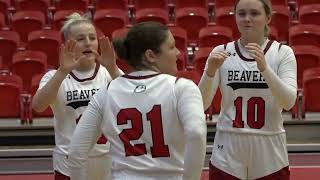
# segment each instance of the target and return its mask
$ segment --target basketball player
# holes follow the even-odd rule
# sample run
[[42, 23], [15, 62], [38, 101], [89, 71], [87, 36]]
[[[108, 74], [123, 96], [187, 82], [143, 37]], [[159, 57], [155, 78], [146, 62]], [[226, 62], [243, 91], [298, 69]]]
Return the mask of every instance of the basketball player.
[[208, 58], [204, 73], [199, 84], [199, 87], [203, 97], [205, 109], [209, 107], [216, 91], [219, 86], [222, 94], [221, 110], [218, 119], [216, 132], [211, 159], [209, 172], [210, 180], [225, 180], [246, 179], [273, 180], [277, 179], [285, 180], [289, 179], [289, 166], [285, 132], [281, 115], [282, 109], [289, 110], [295, 104], [297, 88], [296, 75], [297, 70], [295, 57], [291, 48], [276, 41], [272, 41], [268, 39], [268, 24], [270, 21], [272, 12], [270, 0], [240, 0], [236, 2], [235, 9], [236, 23], [241, 34], [241, 38], [233, 42], [218, 46], [213, 49]]
[[[115, 64], [115, 54], [108, 39], [105, 37], [100, 38], [101, 56], [97, 53], [98, 45], [98, 41], [95, 29], [89, 19], [76, 13], [70, 15], [62, 28], [66, 42], [61, 46], [60, 55], [60, 67], [56, 70], [48, 71], [41, 80], [39, 87], [33, 99], [32, 106], [34, 110], [40, 112], [46, 109], [49, 105], [54, 112], [55, 147], [53, 151], [53, 165], [55, 173], [55, 180], [61, 180], [70, 179], [70, 170], [68, 166], [67, 151], [72, 135], [81, 116], [88, 104], [90, 99], [99, 89], [107, 84], [121, 73]], [[110, 144], [106, 142], [106, 139], [102, 136], [90, 152], [89, 159], [88, 172], [92, 180], [105, 180], [110, 179], [111, 173], [111, 157], [109, 151]], [[107, 69], [100, 64], [110, 68], [109, 73]]]
[[115, 41], [114, 46], [119, 57], [126, 60], [135, 70], [131, 73], [119, 77], [100, 89], [90, 102], [77, 127], [71, 141], [69, 156], [72, 168], [71, 178], [75, 180], [84, 180], [88, 178], [85, 170], [87, 154], [98, 135], [97, 132], [101, 129], [110, 142], [113, 162], [112, 171], [113, 179], [118, 180], [128, 179], [133, 180], [199, 180], [204, 162], [206, 142], [206, 126], [201, 94], [198, 88], [192, 81], [182, 78], [178, 79], [173, 76], [177, 70], [176, 62], [179, 52], [175, 46], [174, 38], [166, 26], [153, 22], [147, 22], [133, 25], [125, 39]]

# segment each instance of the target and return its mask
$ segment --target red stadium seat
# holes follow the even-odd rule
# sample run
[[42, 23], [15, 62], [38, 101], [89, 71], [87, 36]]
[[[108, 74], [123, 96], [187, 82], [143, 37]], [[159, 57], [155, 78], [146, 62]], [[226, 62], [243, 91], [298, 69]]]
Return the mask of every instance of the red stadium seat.
[[197, 1], [193, 0], [175, 0], [175, 5], [176, 9], [184, 8], [189, 7], [195, 7], [206, 8], [207, 10], [208, 6], [208, 0], [195, 0]]
[[19, 118], [19, 116], [22, 120], [23, 114], [23, 107], [21, 102], [20, 95], [22, 93], [22, 89], [23, 85], [22, 84], [22, 80], [19, 76], [11, 74], [12, 73], [0, 73], [0, 103], [0, 117], [3, 118]]
[[208, 19], [208, 14], [207, 9], [201, 8], [181, 8], [176, 11], [176, 25], [186, 30], [187, 32], [188, 41], [195, 43], [197, 43], [200, 29], [206, 26], [207, 26], [209, 18]]
[[306, 5], [315, 4], [319, 4], [320, 3], [319, 0], [296, 0], [296, 5], [298, 12], [300, 8]]
[[200, 30], [199, 35], [199, 47], [209, 47], [213, 48], [221, 44], [224, 44], [229, 42], [232, 41], [233, 37], [232, 36], [232, 31], [230, 28], [222, 26], [208, 26], [210, 27], [205, 27]]
[[288, 0], [271, 0], [271, 2], [272, 6], [279, 5], [284, 6], [288, 6]]
[[270, 28], [269, 33], [269, 37], [267, 37], [271, 40], [275, 40], [280, 41], [279, 39], [279, 35], [278, 30], [277, 28], [273, 26], [269, 26]]
[[59, 65], [59, 48], [62, 41], [60, 32], [59, 31], [49, 30], [41, 30], [37, 31], [34, 31], [29, 34], [27, 48], [29, 50], [33, 50], [40, 51], [44, 52], [47, 56], [48, 69], [49, 68], [57, 68]]
[[320, 47], [320, 25], [311, 25], [299, 24], [289, 28], [289, 45], [314, 45]]
[[84, 14], [83, 11], [73, 10], [58, 10], [60, 11], [56, 11], [53, 16], [53, 21], [52, 28], [55, 30], [60, 31], [62, 26], [63, 26], [64, 21], [65, 21], [67, 16], [71, 15], [72, 13], [76, 12], [80, 14]]
[[95, 4], [96, 10], [107, 9], [113, 9], [128, 10], [128, 0], [95, 0]]
[[182, 70], [183, 68], [184, 70], [187, 60], [187, 34], [186, 30], [180, 27], [176, 26], [168, 26], [170, 31], [172, 34], [175, 40], [175, 44], [176, 46], [179, 50], [181, 54], [179, 56], [178, 61], [178, 69]]
[[2, 56], [0, 56], [0, 72], [3, 68], [3, 65]]
[[289, 21], [289, 10], [288, 6], [274, 6], [272, 7], [273, 11], [272, 18], [270, 24], [270, 25], [276, 27], [278, 31], [279, 39], [279, 41], [286, 42], [288, 41], [288, 37]]
[[166, 10], [168, 10], [168, 0], [134, 0], [134, 6], [136, 11], [141, 10], [139, 9], [154, 8], [158, 8]]
[[302, 87], [302, 79], [303, 73], [305, 70], [310, 68], [319, 66], [320, 68], [320, 47], [309, 45], [294, 45], [296, 46], [291, 46], [293, 50], [296, 57], [297, 62], [297, 66], [298, 86], [301, 87]]
[[103, 32], [105, 36], [110, 37], [108, 38], [112, 37], [112, 32], [116, 30], [117, 29], [124, 28], [128, 23], [128, 16], [127, 11], [125, 11], [117, 9], [106, 9], [104, 10], [99, 10], [95, 12], [94, 16], [93, 21], [96, 27], [97, 27]]
[[223, 26], [231, 28], [233, 33], [233, 37], [234, 39], [238, 39], [240, 36], [240, 34], [238, 30], [235, 18], [234, 9], [234, 7], [232, 6], [225, 6], [227, 7], [223, 7], [216, 9], [216, 24], [220, 26]]
[[20, 38], [18, 33], [14, 31], [0, 31], [0, 56], [2, 56], [2, 60], [3, 64], [4, 67], [8, 67], [11, 65], [12, 61], [12, 56], [16, 51], [20, 44]]
[[194, 64], [196, 70], [199, 74], [203, 74], [204, 69], [206, 62], [207, 59], [209, 55], [213, 48], [211, 47], [201, 47], [203, 48], [199, 48], [199, 50], [195, 51], [193, 64]]
[[129, 30], [129, 28], [127, 27], [119, 29], [118, 29], [114, 31], [113, 31], [112, 35], [112, 39], [120, 38], [124, 38], [128, 32]]
[[0, 13], [0, 28], [1, 28], [5, 27], [7, 23], [6, 24], [5, 16], [1, 11]]
[[16, 0], [16, 4], [15, 7], [17, 11], [23, 11], [21, 10], [27, 11], [25, 10], [39, 11], [43, 12], [43, 14], [47, 15], [48, 13], [48, 7], [50, 7], [50, 0]]
[[215, 8], [218, 9], [222, 7], [230, 7], [234, 8], [236, 1], [237, 0], [216, 0], [214, 1], [215, 3]]
[[47, 58], [46, 54], [40, 51], [30, 51], [26, 50], [28, 51], [20, 51], [14, 54], [13, 58], [13, 62], [11, 68], [11, 72], [15, 74], [20, 76], [23, 80], [23, 90], [30, 93], [31, 91], [31, 81], [33, 76], [37, 74], [41, 74], [46, 72], [47, 68]]
[[[31, 84], [31, 92], [32, 96], [35, 94], [39, 86], [39, 83], [44, 74], [38, 74], [34, 76], [33, 76]], [[34, 118], [35, 117], [52, 117], [53, 115], [53, 113], [50, 107], [49, 106], [46, 110], [40, 113], [33, 111], [32, 113]]]
[[302, 106], [302, 117], [305, 118], [305, 112], [309, 112], [307, 111], [314, 112], [320, 112], [320, 96], [318, 95], [320, 87], [320, 68], [313, 68], [306, 70], [303, 74], [303, 87]]
[[155, 21], [161, 23], [165, 25], [169, 22], [169, 15], [168, 11], [158, 8], [147, 8], [145, 9], [141, 9], [136, 11], [135, 20], [136, 18], [136, 23], [144, 22], [149, 21]]
[[305, 5], [299, 9], [299, 22], [303, 24], [315, 24], [320, 25], [319, 18], [320, 20], [320, 2], [317, 4]]
[[28, 34], [32, 31], [38, 30], [42, 29], [45, 24], [46, 19], [44, 14], [42, 12], [38, 11], [19, 11], [15, 13], [12, 18], [11, 26], [13, 30], [18, 32], [20, 36], [21, 41], [25, 42], [26, 43], [28, 38]]
[[55, 11], [67, 10], [71, 10], [76, 11], [74, 10], [85, 12], [87, 11], [89, 3], [89, 0], [57, 0], [59, 1], [54, 1]]
[[176, 47], [181, 51], [182, 49], [182, 51], [186, 51], [187, 45], [187, 34], [186, 30], [180, 27], [176, 26], [168, 26], [169, 29], [173, 36], [174, 36], [175, 42]]
[[10, 0], [0, 0], [0, 29], [6, 26], [6, 24], [9, 24], [9, 19], [7, 15], [9, 15], [10, 12], [9, 11], [10, 6], [11, 2]]

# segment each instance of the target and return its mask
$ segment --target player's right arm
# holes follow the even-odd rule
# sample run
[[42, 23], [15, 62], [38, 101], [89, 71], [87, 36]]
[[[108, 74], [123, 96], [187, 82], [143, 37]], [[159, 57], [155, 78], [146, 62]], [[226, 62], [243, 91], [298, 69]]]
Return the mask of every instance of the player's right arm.
[[205, 110], [206, 109], [210, 106], [217, 89], [219, 84], [219, 78], [220, 80], [219, 73], [219, 69], [225, 60], [228, 56], [227, 52], [223, 51], [223, 46], [221, 45], [217, 47], [212, 51], [207, 59], [206, 66], [198, 86], [201, 92], [203, 100], [203, 105]]
[[[65, 45], [62, 44], [60, 48], [59, 58], [60, 66], [54, 75], [50, 78], [44, 86], [40, 81], [40, 87], [35, 94], [32, 101], [32, 107], [35, 111], [40, 112], [44, 111], [56, 98], [59, 89], [62, 82], [72, 69], [74, 69], [80, 62], [80, 61], [84, 59], [84, 55], [78, 58], [75, 57], [75, 48], [76, 42], [72, 40], [68, 40]], [[41, 81], [45, 80], [46, 79], [42, 79]]]
[[77, 125], [72, 137], [69, 145], [68, 154], [70, 173], [71, 180], [85, 180], [89, 179], [87, 171], [88, 162], [88, 158], [89, 152], [96, 143], [101, 131], [101, 125], [103, 118], [103, 110], [108, 108], [106, 103], [108, 96], [107, 88], [103, 87], [93, 96], [88, 106], [82, 115]]
[[199, 180], [201, 175], [203, 165], [206, 152], [206, 142], [207, 130], [201, 94], [197, 86], [192, 82], [188, 80], [184, 79], [179, 79], [176, 84], [177, 109], [179, 120], [180, 120], [184, 130], [185, 142], [184, 165], [183, 180]]

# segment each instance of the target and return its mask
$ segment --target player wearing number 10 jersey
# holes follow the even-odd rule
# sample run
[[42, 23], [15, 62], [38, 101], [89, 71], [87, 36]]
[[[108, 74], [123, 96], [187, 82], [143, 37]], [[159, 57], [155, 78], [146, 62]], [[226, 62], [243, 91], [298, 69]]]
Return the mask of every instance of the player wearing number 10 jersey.
[[177, 70], [176, 62], [179, 52], [175, 46], [174, 38], [166, 26], [153, 22], [145, 22], [133, 26], [124, 40], [114, 42], [116, 51], [120, 57], [125, 58], [134, 69], [132, 73], [120, 77], [110, 82], [108, 86], [103, 87], [91, 100], [77, 127], [70, 146], [69, 156], [73, 171], [70, 176], [77, 180], [85, 180], [87, 175], [84, 169], [88, 151], [97, 137], [97, 130], [101, 129], [110, 142], [111, 153], [113, 162], [112, 173], [114, 180], [122, 180], [126, 179], [135, 180], [200, 180], [205, 155], [206, 137], [206, 126], [201, 94], [198, 88], [192, 81], [178, 78], [168, 74], [175, 74]]
[[290, 47], [268, 39], [268, 28], [267, 26], [270, 21], [272, 11], [270, 0], [238, 0], [235, 5], [237, 25], [242, 37], [236, 41], [215, 47], [208, 57], [207, 63], [199, 85], [204, 101], [204, 109], [209, 106], [218, 87], [219, 87], [222, 95], [221, 110], [218, 118], [217, 127], [210, 164], [209, 180], [226, 180], [247, 179], [272, 180], [277, 179], [286, 180], [290, 178], [288, 156], [286, 144], [286, 137], [281, 114], [283, 109], [290, 110], [295, 102], [297, 89], [296, 74], [297, 67], [294, 53]]

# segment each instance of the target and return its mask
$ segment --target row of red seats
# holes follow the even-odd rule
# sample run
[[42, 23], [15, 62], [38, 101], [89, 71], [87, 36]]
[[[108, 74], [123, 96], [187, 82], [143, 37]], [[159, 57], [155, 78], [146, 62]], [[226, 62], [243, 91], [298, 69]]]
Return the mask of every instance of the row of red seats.
[[[301, 85], [302, 72], [307, 68], [311, 67], [315, 67], [319, 65], [320, 31], [320, 25], [297, 25], [289, 29], [290, 42], [290, 46], [292, 46], [297, 57], [298, 69], [298, 76], [299, 84]], [[32, 59], [42, 59], [42, 62], [46, 62], [46, 65], [42, 65], [43, 69], [52, 68], [58, 68], [58, 48], [62, 40], [61, 33], [57, 31], [47, 30], [40, 30], [38, 31], [34, 31], [29, 34], [28, 42], [25, 48], [28, 50], [40, 51], [46, 54], [42, 56], [34, 54], [28, 54], [29, 65], [34, 67], [31, 62]], [[202, 70], [204, 62], [211, 49], [220, 44], [224, 44], [232, 40], [232, 31], [226, 27], [216, 26], [209, 26], [201, 29], [199, 34], [198, 43], [200, 50], [195, 52], [191, 60], [198, 69]], [[19, 52], [18, 49], [20, 45], [19, 36], [15, 31], [0, 31], [0, 47], [2, 50], [0, 53], [0, 57], [2, 57], [2, 66], [6, 68], [12, 68], [11, 65], [16, 64], [23, 59], [19, 54], [23, 54], [23, 52]], [[181, 52], [178, 63], [179, 70], [183, 70], [188, 65], [187, 46], [187, 32], [182, 28], [175, 26], [168, 26], [173, 34], [176, 41], [176, 45]], [[114, 31], [112, 37], [123, 36], [128, 30], [128, 28], [123, 28]], [[39, 60], [32, 63], [41, 64]], [[123, 65], [124, 70], [128, 68], [127, 66]], [[101, 32], [97, 34], [100, 36], [104, 33]], [[46, 55], [46, 59], [42, 57]]]
[[[200, 28], [207, 26], [209, 21], [209, 17], [208, 10], [200, 6], [188, 7], [182, 6], [185, 8], [177, 9], [174, 16], [175, 17], [173, 22], [169, 21], [169, 15], [167, 10], [157, 4], [155, 5], [148, 1], [150, 3], [141, 3], [141, 9], [136, 11], [134, 15], [135, 22], [139, 22], [149, 20], [153, 20], [161, 22], [165, 24], [172, 23], [177, 25], [186, 29], [189, 40], [193, 41], [197, 38], [197, 34]], [[17, 31], [20, 33], [22, 41], [27, 41], [27, 33], [31, 31], [43, 28], [46, 24], [46, 17], [42, 12], [19, 11], [13, 14], [9, 28]], [[95, 12], [93, 16], [93, 19], [97, 26], [101, 26], [105, 35], [112, 35], [108, 32], [105, 32], [105, 26], [118, 28], [129, 25], [128, 12], [127, 10], [113, 9], [102, 9]], [[291, 24], [288, 6], [282, 5], [273, 5], [273, 18], [270, 24], [277, 32], [279, 36], [279, 41], [287, 42], [288, 38], [287, 30]], [[238, 38], [239, 34], [235, 23], [233, 6], [224, 6], [220, 8], [217, 8], [214, 14], [214, 22], [219, 25], [231, 27], [234, 38]], [[319, 9], [320, 11], [320, 3], [316, 4], [302, 6], [299, 12], [299, 22], [306, 24], [317, 24], [318, 22], [313, 20], [320, 16]], [[78, 4], [74, 2], [73, 8], [72, 12], [60, 10], [55, 12], [52, 19], [52, 25], [50, 27], [56, 30], [60, 30], [61, 23], [67, 15], [74, 11], [85, 12], [80, 8], [76, 8]]]
[[[6, 72], [0, 72], [0, 101], [4, 103], [0, 103], [0, 118], [20, 118], [22, 123], [31, 122], [34, 117], [52, 117], [52, 112], [49, 108], [42, 113], [37, 113], [32, 111], [31, 107], [31, 103], [32, 95], [34, 94], [38, 87], [39, 82], [43, 74], [38, 74], [32, 78], [32, 91], [30, 94], [26, 93], [23, 93], [22, 86], [22, 80], [19, 76]], [[297, 101], [297, 103], [292, 111], [294, 117], [299, 117], [306, 118], [306, 112], [320, 112], [320, 99], [318, 95], [317, 97], [318, 90], [320, 87], [320, 68], [312, 68], [305, 71], [303, 75], [303, 83], [301, 97], [301, 101]], [[216, 114], [220, 112], [221, 95], [220, 91], [218, 91], [215, 96], [213, 100], [212, 105], [206, 111], [207, 116], [212, 117], [213, 114]], [[199, 73], [195, 71], [178, 71], [177, 76], [185, 77], [192, 80], [196, 83], [198, 83], [200, 79]], [[301, 107], [301, 111], [296, 110], [299, 107]], [[301, 114], [296, 114], [298, 112]]]

